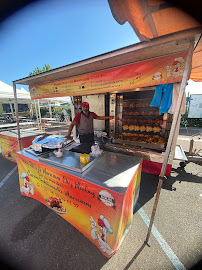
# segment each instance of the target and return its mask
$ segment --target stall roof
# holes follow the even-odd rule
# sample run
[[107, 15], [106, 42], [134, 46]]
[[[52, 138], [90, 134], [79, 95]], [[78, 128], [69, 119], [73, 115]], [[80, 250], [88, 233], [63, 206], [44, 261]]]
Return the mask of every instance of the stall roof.
[[[192, 29], [201, 25], [197, 20], [181, 9], [180, 9], [173, 5], [178, 3], [173, 1], [151, 0], [123, 0], [108, 0], [111, 10], [113, 16], [117, 22], [121, 25], [128, 21], [141, 41], [150, 41], [154, 38], [168, 34], [188, 29]], [[190, 75], [190, 79], [197, 81], [202, 81], [202, 38], [198, 44], [198, 45], [193, 54], [192, 63], [192, 70]], [[194, 11], [196, 2], [190, 1], [190, 10]], [[182, 7], [186, 6], [186, 3], [182, 3]], [[200, 8], [197, 1], [198, 8]]]
[[20, 79], [14, 81], [15, 84], [30, 85], [35, 85], [57, 80], [85, 74], [97, 71], [105, 70], [111, 68], [125, 65], [146, 60], [157, 58], [159, 57], [181, 52], [188, 51], [189, 45], [191, 40], [195, 40], [195, 46], [199, 40], [202, 31], [201, 27], [195, 27], [197, 28], [182, 31], [155, 38], [150, 41], [146, 41], [142, 42], [113, 51], [77, 62], [48, 71], [43, 73], [28, 77]]

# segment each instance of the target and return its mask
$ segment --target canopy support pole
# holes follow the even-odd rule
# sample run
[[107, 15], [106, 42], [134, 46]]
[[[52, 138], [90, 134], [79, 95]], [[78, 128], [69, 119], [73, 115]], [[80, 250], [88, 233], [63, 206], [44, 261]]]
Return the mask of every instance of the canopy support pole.
[[48, 101], [49, 109], [50, 118], [52, 118], [52, 112], [51, 107], [51, 103], [52, 102]]
[[38, 129], [39, 127], [39, 123], [38, 114], [36, 106], [36, 101], [34, 99], [35, 110], [37, 121]]
[[14, 114], [12, 104], [10, 100], [10, 104], [9, 102], [12, 115], [12, 118], [14, 118]]
[[[74, 105], [73, 96], [70, 96], [70, 102], [71, 112], [72, 122], [75, 116], [75, 110]], [[74, 126], [73, 131], [73, 139], [76, 139], [76, 126]]]
[[17, 84], [13, 83], [13, 86], [14, 100], [15, 114], [17, 126], [18, 139], [19, 145], [20, 150], [22, 150], [21, 140], [20, 131], [19, 121], [18, 114], [17, 98], [16, 85]]
[[40, 107], [39, 98], [38, 100], [38, 106], [39, 118], [40, 124], [41, 122], [41, 116]]
[[33, 118], [33, 104], [31, 102], [31, 110], [32, 120]]
[[188, 53], [184, 72], [182, 80], [181, 86], [175, 111], [168, 141], [165, 154], [163, 163], [159, 177], [159, 180], [155, 199], [149, 225], [147, 234], [145, 242], [148, 243], [150, 236], [155, 215], [161, 189], [165, 175], [166, 170], [169, 157], [173, 141], [176, 131], [176, 127], [178, 123], [180, 116], [180, 111], [184, 93], [186, 85], [190, 75], [190, 71], [192, 58], [194, 49], [194, 41], [191, 41], [190, 44]]

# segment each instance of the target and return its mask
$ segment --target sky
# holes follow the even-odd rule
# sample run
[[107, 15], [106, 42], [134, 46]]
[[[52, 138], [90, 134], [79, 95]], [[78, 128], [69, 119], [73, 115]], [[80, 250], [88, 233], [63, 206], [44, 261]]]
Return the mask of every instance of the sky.
[[[127, 22], [123, 25], [118, 24], [113, 17], [107, 0], [42, 0], [30, 4], [6, 19], [0, 25], [0, 81], [12, 86], [12, 81], [26, 77], [38, 66], [41, 70], [44, 64], [48, 64], [53, 68], [59, 67], [127, 46], [140, 42], [132, 28]], [[202, 83], [192, 83], [189, 89], [190, 94], [194, 88], [194, 93], [202, 93]], [[27, 90], [29, 87], [21, 86]]]
[[0, 26], [0, 80], [12, 86], [12, 81], [26, 77], [38, 66], [41, 70], [44, 64], [48, 64], [53, 68], [55, 68], [111, 51], [126, 46], [139, 42], [139, 40], [129, 24], [119, 25], [113, 17], [107, 0], [46, 0], [42, 0], [23, 8], [13, 16], [4, 21]]

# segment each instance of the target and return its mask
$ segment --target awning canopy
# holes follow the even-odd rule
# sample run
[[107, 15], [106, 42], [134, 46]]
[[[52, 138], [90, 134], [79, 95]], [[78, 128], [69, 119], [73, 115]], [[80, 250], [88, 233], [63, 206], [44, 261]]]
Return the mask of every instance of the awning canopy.
[[[167, 1], [155, 0], [108, 0], [111, 10], [113, 16], [117, 22], [121, 25], [128, 21], [141, 41], [152, 41], [154, 38], [181, 31], [194, 28], [200, 26], [200, 23], [192, 17], [183, 11], [177, 8]], [[191, 74], [189, 78], [195, 81], [202, 81], [202, 38], [195, 49], [192, 60], [192, 69]]]

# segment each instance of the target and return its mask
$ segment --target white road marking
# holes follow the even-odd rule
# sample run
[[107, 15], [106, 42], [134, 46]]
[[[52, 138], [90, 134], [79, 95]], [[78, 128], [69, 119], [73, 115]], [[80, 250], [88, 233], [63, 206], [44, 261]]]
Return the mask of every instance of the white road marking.
[[16, 170], [17, 168], [17, 164], [8, 174], [0, 183], [0, 189], [9, 178]]
[[[155, 238], [159, 244], [160, 246], [168, 257], [174, 266], [177, 270], [186, 270], [186, 269], [175, 254], [167, 243], [163, 238], [154, 225], [153, 225], [151, 231]], [[148, 228], [149, 226], [150, 220], [146, 214], [140, 206], [141, 205], [137, 204], [136, 207], [137, 210], [143, 220], [147, 226]]]

